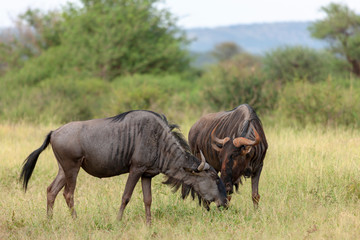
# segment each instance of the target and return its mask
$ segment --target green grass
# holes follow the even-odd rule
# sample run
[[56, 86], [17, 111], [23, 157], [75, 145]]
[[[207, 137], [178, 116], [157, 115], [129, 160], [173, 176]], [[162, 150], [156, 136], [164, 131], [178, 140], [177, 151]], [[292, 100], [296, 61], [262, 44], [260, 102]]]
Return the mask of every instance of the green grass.
[[[301, 129], [265, 126], [269, 147], [260, 181], [259, 191], [261, 196], [259, 209], [254, 211], [251, 200], [250, 179], [244, 182], [232, 199], [230, 208], [225, 211], [218, 211], [213, 203], [209, 212], [198, 206], [197, 202], [189, 199], [181, 200], [179, 193], [173, 194], [170, 188], [162, 184], [163, 176], [159, 175], [153, 181], [152, 227], [146, 227], [144, 208], [140, 183], [137, 185], [130, 202], [125, 210], [122, 222], [115, 221], [119, 207], [127, 175], [105, 179], [97, 179], [80, 170], [75, 195], [75, 206], [78, 216], [76, 220], [72, 220], [61, 191], [56, 199], [53, 220], [46, 220], [46, 188], [57, 175], [57, 164], [50, 147], [42, 153], [29, 183], [28, 192], [24, 193], [18, 180], [22, 162], [30, 153], [41, 145], [47, 132], [59, 126], [31, 125], [23, 123], [15, 125], [0, 123], [0, 239], [191, 239], [357, 239], [360, 235], [360, 131], [343, 129], [324, 129], [312, 127]], [[186, 136], [191, 123], [187, 123], [183, 129]]]

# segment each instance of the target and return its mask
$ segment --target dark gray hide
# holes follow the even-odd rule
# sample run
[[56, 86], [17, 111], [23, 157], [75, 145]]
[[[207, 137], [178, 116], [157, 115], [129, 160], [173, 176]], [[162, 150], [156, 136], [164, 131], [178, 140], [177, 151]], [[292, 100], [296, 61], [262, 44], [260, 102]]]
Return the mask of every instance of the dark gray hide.
[[233, 193], [233, 185], [237, 190], [242, 176], [251, 177], [252, 185], [252, 197], [255, 208], [257, 207], [260, 197], [258, 193], [258, 184], [263, 165], [263, 161], [265, 157], [268, 146], [261, 122], [253, 109], [248, 104], [243, 104], [230, 111], [221, 112], [208, 114], [200, 118], [191, 128], [188, 137], [192, 153], [198, 157], [201, 150], [204, 154], [206, 159], [210, 165], [214, 167], [216, 171], [221, 172], [221, 177], [226, 187], [228, 194]]
[[225, 206], [227, 203], [225, 187], [213, 168], [199, 167], [201, 161], [192, 155], [186, 142], [178, 132], [172, 131], [176, 125], [169, 125], [165, 117], [151, 111], [130, 111], [111, 118], [72, 122], [67, 124], [48, 134], [42, 146], [29, 155], [25, 161], [21, 174], [25, 191], [39, 154], [51, 143], [59, 168], [58, 174], [47, 190], [47, 198], [48, 216], [52, 216], [53, 204], [58, 193], [65, 185], [64, 196], [73, 216], [76, 217], [73, 195], [75, 190], [76, 180], [80, 167], [93, 176], [101, 178], [115, 176], [125, 173], [129, 173], [123, 196], [118, 218], [122, 218], [124, 209], [129, 201], [136, 183], [141, 178], [147, 223], [151, 221], [150, 207], [152, 199], [151, 194], [151, 178], [160, 173], [164, 174], [169, 177], [165, 183], [173, 185], [176, 191], [181, 185], [184, 199], [191, 191], [192, 195], [196, 192], [206, 207], [213, 201], [219, 206]]

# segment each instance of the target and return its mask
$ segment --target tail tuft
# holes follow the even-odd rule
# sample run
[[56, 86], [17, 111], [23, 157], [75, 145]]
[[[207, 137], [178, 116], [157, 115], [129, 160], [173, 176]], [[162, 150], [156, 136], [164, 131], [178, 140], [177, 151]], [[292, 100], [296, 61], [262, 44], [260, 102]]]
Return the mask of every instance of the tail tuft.
[[31, 153], [25, 160], [23, 164], [23, 167], [20, 176], [20, 182], [22, 179], [23, 183], [23, 187], [25, 192], [26, 192], [28, 183], [31, 176], [36, 165], [37, 160], [42, 151], [49, 145], [51, 137], [52, 131], [46, 136], [45, 140], [41, 147]]

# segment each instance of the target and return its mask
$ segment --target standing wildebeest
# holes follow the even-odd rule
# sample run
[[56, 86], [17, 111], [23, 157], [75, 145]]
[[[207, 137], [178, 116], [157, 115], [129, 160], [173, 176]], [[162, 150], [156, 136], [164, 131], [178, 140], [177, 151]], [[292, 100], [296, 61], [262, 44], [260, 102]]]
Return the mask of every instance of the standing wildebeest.
[[241, 176], [251, 177], [252, 187], [252, 199], [255, 207], [257, 207], [260, 197], [258, 190], [258, 184], [263, 165], [263, 162], [268, 146], [262, 126], [261, 122], [253, 109], [248, 104], [243, 104], [230, 111], [214, 113], [206, 115], [199, 119], [191, 128], [188, 137], [192, 153], [198, 157], [201, 150], [204, 154], [206, 159], [210, 165], [214, 167], [216, 171], [221, 172], [221, 178], [225, 184], [227, 193], [232, 195], [233, 191], [233, 184], [238, 191], [238, 186], [241, 181]]
[[130, 111], [110, 118], [73, 122], [67, 124], [48, 134], [42, 146], [30, 154], [25, 161], [21, 174], [23, 181], [23, 186], [26, 192], [28, 183], [40, 153], [51, 143], [59, 168], [58, 174], [54, 180], [47, 189], [47, 215], [51, 217], [55, 199], [60, 190], [65, 186], [64, 197], [73, 217], [77, 217], [74, 208], [74, 192], [78, 173], [81, 166], [89, 174], [99, 178], [110, 177], [125, 173], [129, 173], [122, 199], [118, 219], [122, 218], [123, 212], [130, 199], [136, 183], [141, 179], [147, 224], [151, 222], [151, 215], [150, 208], [152, 199], [151, 192], [151, 178], [160, 173], [164, 174], [169, 178], [163, 183], [172, 185], [176, 190], [182, 185], [182, 197], [185, 198], [191, 191], [192, 197], [196, 193], [207, 209], [209, 203], [215, 201], [217, 206], [226, 206], [227, 202], [225, 187], [214, 169], [206, 163], [204, 157], [201, 161], [191, 154], [189, 146], [179, 133], [173, 131], [176, 125], [169, 125], [165, 117], [151, 111]]

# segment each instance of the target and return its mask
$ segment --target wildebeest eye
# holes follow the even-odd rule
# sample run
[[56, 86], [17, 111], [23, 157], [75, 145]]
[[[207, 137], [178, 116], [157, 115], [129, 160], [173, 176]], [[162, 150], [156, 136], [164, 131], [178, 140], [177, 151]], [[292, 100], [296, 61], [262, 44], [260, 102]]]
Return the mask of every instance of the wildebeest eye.
[[218, 143], [216, 143], [216, 146], [219, 148], [223, 148], [223, 145], [222, 145]]

